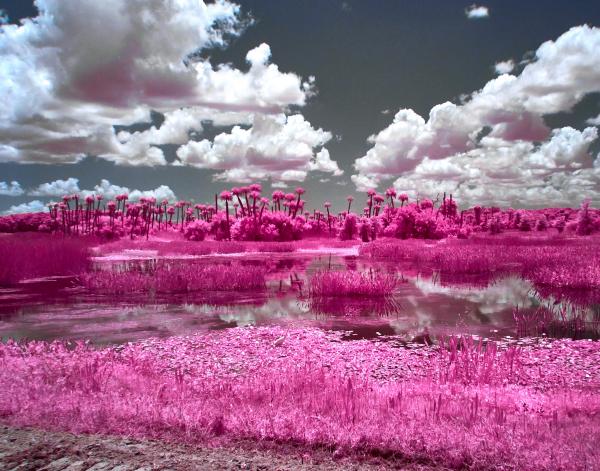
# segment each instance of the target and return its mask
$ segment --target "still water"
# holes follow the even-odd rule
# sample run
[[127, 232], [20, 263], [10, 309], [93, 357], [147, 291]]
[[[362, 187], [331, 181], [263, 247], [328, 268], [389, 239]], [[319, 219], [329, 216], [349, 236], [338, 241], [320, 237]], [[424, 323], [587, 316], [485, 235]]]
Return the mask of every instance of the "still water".
[[[97, 344], [122, 343], [148, 337], [182, 335], [202, 331], [252, 325], [302, 326], [345, 331], [347, 339], [394, 336], [398, 340], [410, 343], [426, 343], [441, 335], [468, 334], [492, 339], [516, 336], [513, 308], [531, 308], [554, 301], [540, 297], [528, 281], [515, 277], [504, 277], [485, 283], [463, 281], [459, 283], [444, 280], [437, 272], [404, 267], [384, 262], [375, 262], [350, 253], [295, 253], [281, 254], [255, 254], [212, 256], [175, 260], [171, 262], [196, 264], [227, 263], [234, 258], [245, 263], [265, 266], [267, 270], [266, 290], [259, 292], [197, 292], [192, 294], [116, 296], [92, 294], [78, 284], [75, 277], [65, 277], [29, 280], [11, 288], [0, 289], [0, 335], [3, 339], [70, 340], [85, 339]], [[320, 270], [370, 270], [397, 273], [402, 280], [394, 295], [384, 299], [331, 297], [316, 301], [307, 296], [307, 284], [311, 275]], [[142, 269], [158, 262], [152, 254], [142, 254], [137, 257], [96, 259], [96, 270]]]

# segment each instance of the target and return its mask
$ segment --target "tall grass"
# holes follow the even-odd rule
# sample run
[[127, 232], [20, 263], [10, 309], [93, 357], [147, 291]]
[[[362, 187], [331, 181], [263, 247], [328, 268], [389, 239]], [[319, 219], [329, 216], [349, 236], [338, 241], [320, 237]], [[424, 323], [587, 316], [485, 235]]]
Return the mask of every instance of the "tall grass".
[[146, 292], [151, 293], [183, 293], [197, 291], [248, 291], [261, 290], [265, 288], [265, 277], [266, 271], [264, 267], [247, 265], [238, 263], [206, 265], [159, 262], [154, 268], [147, 271], [96, 271], [83, 274], [80, 278], [81, 282], [91, 291], [108, 294], [122, 294]]
[[484, 239], [446, 241], [442, 243], [428, 244], [418, 241], [395, 241], [387, 240], [374, 242], [361, 246], [360, 253], [365, 256], [392, 261], [410, 263], [421, 268], [439, 269], [445, 275], [504, 275], [515, 274], [531, 280], [537, 286], [549, 286], [557, 288], [588, 290], [600, 289], [600, 239], [594, 238], [566, 243], [561, 239], [539, 239], [533, 244], [530, 240], [513, 237], [495, 240], [491, 238]]
[[522, 337], [531, 336], [548, 335], [554, 337], [590, 338], [595, 339], [600, 339], [600, 316], [580, 306], [574, 305], [563, 304], [559, 306], [541, 306], [534, 308], [525, 309], [516, 307], [513, 311], [513, 317], [515, 322], [517, 334]]
[[24, 233], [16, 235], [10, 234], [0, 235], [0, 285], [11, 285], [25, 279], [49, 276], [66, 275], [78, 275], [89, 267], [88, 248], [90, 241], [84, 238], [71, 238], [46, 234]]
[[355, 296], [382, 297], [392, 295], [400, 282], [398, 275], [371, 270], [365, 272], [359, 271], [320, 271], [311, 276], [309, 283], [309, 295], [314, 298], [325, 297], [351, 297]]

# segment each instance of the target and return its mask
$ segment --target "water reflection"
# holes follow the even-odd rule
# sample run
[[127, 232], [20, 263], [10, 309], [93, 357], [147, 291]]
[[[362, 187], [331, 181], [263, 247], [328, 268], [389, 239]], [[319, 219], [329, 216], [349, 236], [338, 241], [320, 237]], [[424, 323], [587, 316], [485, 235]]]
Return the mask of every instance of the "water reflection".
[[[543, 299], [530, 283], [517, 277], [507, 277], [480, 284], [452, 283], [435, 273], [418, 274], [403, 272], [407, 282], [400, 285], [393, 296], [386, 298], [309, 298], [306, 289], [308, 278], [318, 270], [367, 270], [371, 268], [392, 273], [399, 271], [399, 266], [363, 259], [353, 254], [343, 256], [318, 253], [287, 253], [283, 254], [255, 254], [244, 258], [243, 263], [266, 266], [266, 289], [261, 293], [201, 292], [152, 296], [142, 294], [117, 297], [90, 293], [80, 286], [75, 278], [65, 277], [31, 281], [10, 289], [0, 289], [0, 334], [1, 338], [58, 339], [88, 339], [96, 343], [119, 343], [154, 336], [182, 335], [199, 331], [252, 325], [310, 326], [319, 328], [346, 331], [348, 339], [393, 336], [405, 342], [427, 343], [442, 335], [467, 333], [487, 338], [497, 338], [517, 334], [513, 308], [532, 309], [545, 303], [560, 304], [554, 299]], [[156, 260], [141, 259], [98, 262], [97, 269], [151, 270]], [[211, 256], [200, 259], [174, 261], [173, 263], [223, 263], [228, 257]]]

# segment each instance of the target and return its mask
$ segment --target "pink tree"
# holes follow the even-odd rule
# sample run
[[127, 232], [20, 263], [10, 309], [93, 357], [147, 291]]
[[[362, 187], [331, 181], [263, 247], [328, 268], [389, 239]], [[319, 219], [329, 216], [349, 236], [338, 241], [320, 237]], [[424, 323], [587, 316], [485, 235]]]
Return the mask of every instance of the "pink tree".
[[299, 207], [300, 207], [300, 203], [301, 195], [305, 193], [305, 189], [301, 187], [297, 187], [299, 188], [296, 188], [295, 193], [297, 194], [297, 198], [296, 203], [294, 210], [294, 213], [293, 217], [295, 218]]
[[396, 191], [393, 187], [389, 187], [385, 192], [386, 197], [388, 198], [392, 207], [393, 209], [394, 207], [394, 199], [396, 196]]
[[371, 213], [373, 205], [373, 199], [376, 194], [376, 191], [373, 189], [369, 189], [367, 192], [369, 198], [368, 205], [368, 217], [371, 217]]
[[346, 198], [346, 199], [348, 203], [348, 208], [347, 212], [349, 215], [350, 211], [351, 205], [354, 199], [353, 196], [349, 195]]
[[221, 192], [220, 196], [221, 200], [225, 201], [226, 210], [226, 214], [227, 232], [229, 240], [231, 240], [230, 224], [229, 217], [229, 203], [232, 199], [232, 193], [226, 190]]
[[324, 206], [326, 209], [327, 215], [327, 219], [329, 231], [331, 234], [331, 223], [330, 212], [329, 208], [331, 207], [331, 203], [328, 201], [327, 200], [324, 204]]

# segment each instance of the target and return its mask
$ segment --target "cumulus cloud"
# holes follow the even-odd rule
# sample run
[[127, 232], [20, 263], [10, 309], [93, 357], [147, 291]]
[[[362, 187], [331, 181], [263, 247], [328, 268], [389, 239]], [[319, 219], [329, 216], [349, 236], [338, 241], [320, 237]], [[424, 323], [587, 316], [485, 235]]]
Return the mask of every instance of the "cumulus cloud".
[[323, 146], [332, 138], [330, 133], [321, 129], [316, 129], [300, 114], [289, 116], [283, 114], [275, 115], [255, 114], [251, 126], [248, 130], [236, 125], [229, 133], [222, 133], [216, 136], [213, 142], [206, 140], [189, 142], [177, 149], [177, 156], [183, 164], [201, 168], [219, 170], [214, 179], [220, 180], [246, 182], [253, 180], [270, 178], [274, 181], [303, 181], [309, 171], [319, 171], [339, 175], [343, 174], [336, 162], [331, 160], [329, 153]]
[[18, 214], [25, 213], [42, 212], [46, 210], [45, 204], [38, 200], [34, 200], [27, 203], [16, 205], [11, 206], [8, 210], [4, 211], [3, 215], [4, 214], [8, 215], [9, 214]]
[[102, 195], [107, 199], [113, 199], [120, 194], [128, 194], [130, 201], [137, 201], [141, 198], [155, 198], [157, 201], [168, 200], [172, 202], [178, 198], [168, 185], [161, 185], [155, 189], [147, 190], [139, 190], [137, 189], [131, 190], [127, 187], [112, 184], [111, 182], [103, 178], [100, 183], [95, 186], [93, 190], [84, 190], [81, 192], [82, 196], [93, 195]]
[[25, 192], [17, 181], [6, 182], [4, 181], [0, 181], [0, 195], [5, 196], [19, 196]]
[[79, 179], [73, 177], [63, 180], [57, 180], [50, 182], [41, 184], [34, 189], [28, 192], [28, 195], [32, 196], [51, 197], [61, 197], [64, 195], [68, 195], [80, 192], [79, 183]]
[[168, 199], [166, 200], [173, 201], [177, 199], [175, 194], [167, 185], [161, 185], [155, 189], [147, 190], [130, 189], [128, 187], [116, 185], [105, 179], [102, 179], [99, 184], [95, 185], [93, 189], [80, 189], [79, 182], [79, 178], [70, 178], [63, 180], [57, 180], [42, 184], [27, 193], [29, 196], [37, 196], [49, 198], [59, 198], [65, 195], [78, 194], [83, 198], [89, 195], [102, 195], [107, 199], [114, 199], [117, 195], [127, 193], [129, 196], [129, 200], [136, 201], [143, 197], [153, 197], [159, 200]]
[[[228, 64], [214, 65], [199, 54], [202, 50], [225, 45], [228, 37], [238, 35], [245, 25], [237, 5], [224, 0], [208, 3], [196, 0], [165, 2], [161, 0], [113, 0], [102, 2], [91, 0], [35, 0], [40, 14], [36, 18], [24, 20], [21, 25], [1, 25], [0, 41], [0, 162], [39, 163], [77, 163], [90, 154], [123, 165], [167, 165], [167, 160], [159, 146], [166, 144], [187, 144], [191, 132], [203, 132], [202, 121], [211, 121], [217, 125], [248, 125], [257, 114], [279, 115], [292, 106], [303, 106], [314, 91], [314, 76], [305, 81], [294, 73], [281, 71], [271, 60], [271, 47], [264, 43], [249, 51], [246, 56], [247, 66], [240, 70]], [[114, 127], [150, 122], [150, 110], [164, 114], [164, 124], [139, 132], [115, 132]]]
[[351, 180], [355, 185], [358, 191], [365, 192], [369, 190], [377, 187], [379, 183], [378, 177], [373, 175], [357, 174], [359, 175], [352, 175]]
[[485, 137], [477, 149], [438, 160], [424, 159], [413, 171], [398, 178], [393, 185], [400, 192], [407, 192], [413, 197], [418, 195], [432, 197], [442, 192], [452, 193], [455, 198], [465, 205], [483, 204], [519, 207], [552, 206], [577, 206], [585, 196], [600, 201], [600, 169], [592, 167], [592, 160], [589, 152], [590, 146], [597, 138], [597, 129], [592, 127], [579, 131], [569, 127], [553, 130], [552, 138], [540, 145], [523, 141], [511, 142], [496, 138]]
[[600, 126], [600, 114], [594, 118], [590, 118], [587, 120], [586, 121], [587, 124], [595, 126]]
[[[523, 186], [525, 196], [542, 195], [546, 200], [572, 202], [595, 190], [589, 186], [598, 173], [591, 169], [593, 160], [589, 152], [589, 144], [596, 139], [596, 128], [589, 128], [579, 131], [569, 128], [550, 130], [543, 119], [545, 115], [569, 110], [587, 94], [600, 91], [600, 28], [580, 26], [571, 29], [554, 41], [549, 41], [541, 45], [536, 52], [534, 61], [526, 65], [518, 76], [504, 74], [490, 81], [461, 104], [444, 103], [433, 107], [427, 120], [410, 109], [400, 110], [388, 127], [368, 139], [373, 145], [365, 155], [354, 162], [358, 173], [351, 178], [358, 189], [377, 185], [383, 180], [399, 176], [396, 187], [416, 189], [418, 184], [423, 192], [445, 191], [444, 184], [455, 191], [460, 187], [465, 197], [472, 201], [478, 197], [490, 202], [508, 201], [511, 197], [482, 188], [501, 188], [507, 177], [514, 187]], [[540, 191], [541, 186], [550, 181], [552, 172], [567, 175], [562, 179], [555, 179], [553, 184], [563, 183], [564, 187]], [[573, 184], [573, 179], [587, 182], [576, 193], [565, 186]], [[533, 189], [530, 194], [525, 191], [529, 186]]]
[[475, 4], [469, 6], [465, 11], [466, 16], [470, 19], [478, 19], [485, 18], [489, 17], [489, 11], [488, 7], [484, 6], [479, 6]]
[[507, 74], [511, 73], [514, 70], [515, 66], [515, 62], [511, 59], [503, 61], [501, 61], [496, 63], [494, 67], [495, 71], [498, 75]]

